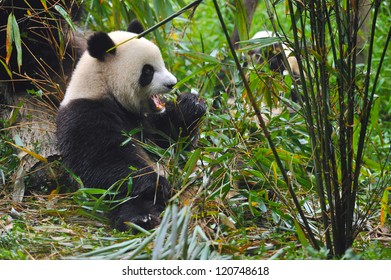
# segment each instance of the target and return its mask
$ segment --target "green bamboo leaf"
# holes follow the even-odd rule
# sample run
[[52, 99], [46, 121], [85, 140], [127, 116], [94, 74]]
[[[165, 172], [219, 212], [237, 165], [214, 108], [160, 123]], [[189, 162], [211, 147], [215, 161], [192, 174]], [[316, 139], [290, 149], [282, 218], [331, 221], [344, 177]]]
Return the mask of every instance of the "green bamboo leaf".
[[264, 213], [266, 213], [268, 209], [260, 194], [254, 191], [252, 191], [249, 193], [248, 204], [249, 202], [249, 207], [253, 215], [257, 212], [257, 209], [261, 210]]
[[8, 64], [11, 57], [12, 51], [13, 38], [12, 25], [12, 19], [13, 13], [11, 13], [8, 17], [7, 23], [6, 34], [6, 56], [5, 63]]
[[[169, 251], [169, 255], [168, 258], [170, 259], [174, 259], [175, 254], [176, 250], [176, 246], [177, 240], [179, 234], [178, 233], [180, 230], [180, 223], [178, 222], [173, 222], [172, 224], [170, 236], [169, 237], [171, 245], [170, 243], [169, 245], [170, 249], [167, 251]], [[175, 221], [179, 221], [178, 216], [178, 208], [176, 204], [174, 204], [170, 207], [172, 207], [172, 220]]]
[[172, 216], [172, 212], [176, 210], [171, 207], [166, 207], [165, 211], [160, 227], [159, 227], [156, 239], [154, 243], [154, 249], [152, 253], [152, 260], [155, 260], [160, 259], [161, 255], [164, 250], [164, 245], [167, 232], [168, 233], [169, 229], [172, 225], [171, 226], [170, 220]]
[[42, 162], [46, 163], [48, 162], [46, 158], [42, 156], [27, 148], [21, 147], [13, 143], [8, 141], [4, 141], [4, 143], [6, 143], [28, 154], [34, 158]]
[[15, 134], [13, 138], [15, 145], [22, 147], [23, 147], [26, 145], [22, 142], [24, 141], [20, 138], [19, 134]]
[[71, 28], [75, 33], [76, 29], [74, 25], [72, 20], [69, 15], [64, 9], [63, 7], [59, 5], [56, 5], [54, 6], [55, 8], [66, 21]]
[[269, 88], [269, 87], [262, 83], [261, 86], [261, 94], [262, 94], [268, 108], [272, 108], [273, 106], [272, 98], [272, 94]]
[[12, 34], [13, 41], [14, 41], [17, 52], [17, 62], [20, 72], [20, 67], [22, 64], [22, 46], [20, 32], [18, 24], [16, 19], [13, 13], [10, 14], [11, 18]]
[[3, 60], [0, 60], [0, 62], [3, 66], [9, 77], [12, 79], [12, 73], [8, 66], [7, 65]]
[[249, 35], [248, 28], [248, 24], [247, 15], [243, 2], [243, 0], [236, 0], [236, 6], [235, 21], [240, 39], [242, 40], [244, 39], [248, 39]]
[[119, 0], [113, 0], [112, 3], [112, 13], [114, 25], [115, 28], [113, 29], [119, 30], [121, 28], [120, 19], [120, 13], [121, 7], [120, 9], [121, 4]]
[[24, 101], [20, 101], [17, 105], [12, 111], [12, 113], [9, 119], [9, 125], [11, 125], [15, 124], [19, 115], [21, 109], [25, 102]]
[[391, 192], [391, 187], [388, 187], [384, 192], [381, 201], [381, 207], [380, 222], [383, 227], [385, 223], [387, 218], [388, 213], [391, 213], [390, 211], [389, 200], [388, 201], [390, 190]]
[[260, 38], [256, 38], [254, 39], [241, 41], [240, 44], [248, 45], [240, 49], [242, 52], [247, 51], [258, 48], [262, 48], [273, 45], [273, 44], [281, 42], [281, 39], [278, 37], [264, 37]]
[[234, 223], [230, 220], [228, 216], [227, 216], [223, 213], [219, 213], [218, 216], [219, 218], [221, 223], [227, 226], [231, 229], [236, 229], [236, 227]]
[[298, 238], [300, 242], [303, 246], [305, 248], [309, 246], [309, 243], [306, 236], [297, 220], [295, 219], [294, 218], [294, 222], [296, 230], [298, 237]]
[[194, 150], [191, 156], [187, 162], [184, 168], [185, 176], [183, 182], [186, 183], [190, 175], [193, 171], [201, 154], [201, 150], [199, 148], [195, 150]]
[[153, 6], [155, 11], [159, 11], [159, 15], [160, 17], [165, 18], [167, 17], [174, 12], [169, 1], [153, 0]]
[[217, 72], [220, 69], [221, 65], [219, 64], [211, 64], [211, 65], [204, 67], [201, 68], [189, 75], [179, 81], [176, 86], [179, 87], [180, 87], [187, 82], [193, 78], [196, 77], [204, 76], [205, 75], [211, 71], [215, 69], [216, 69]]
[[243, 169], [243, 174], [247, 176], [250, 174], [251, 175], [257, 178], [264, 179], [265, 177], [264, 173], [261, 172], [257, 170], [249, 169], [245, 169], [244, 171]]
[[[133, 259], [143, 251], [145, 247], [149, 246], [154, 239], [157, 234], [158, 231], [155, 231], [149, 236], [143, 240], [144, 241], [140, 243], [137, 248], [128, 255], [128, 259], [132, 260]], [[109, 257], [108, 259], [110, 259]]]
[[106, 189], [92, 188], [81, 188], [76, 192], [82, 193], [94, 195], [102, 195], [108, 192], [107, 191]]
[[47, 1], [45, 0], [40, 0], [42, 5], [43, 5], [43, 6], [46, 12], [48, 10], [47, 5]]

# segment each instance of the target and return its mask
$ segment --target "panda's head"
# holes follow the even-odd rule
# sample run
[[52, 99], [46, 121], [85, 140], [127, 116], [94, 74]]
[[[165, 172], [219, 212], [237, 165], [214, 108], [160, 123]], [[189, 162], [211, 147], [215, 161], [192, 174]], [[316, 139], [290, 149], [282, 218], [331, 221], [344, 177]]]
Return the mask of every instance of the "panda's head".
[[[265, 60], [268, 62], [270, 70], [282, 73], [284, 69], [283, 62], [283, 56], [281, 52], [283, 51], [283, 46], [280, 42], [276, 42], [269, 45], [264, 46], [260, 48], [256, 48], [249, 51], [248, 53], [253, 62], [259, 64], [263, 64]], [[264, 31], [260, 31], [255, 34], [251, 39], [265, 39], [272, 38], [276, 37], [274, 32], [266, 30]]]
[[81, 58], [75, 70], [61, 106], [67, 105], [71, 100], [81, 98], [93, 99], [112, 98], [116, 100], [125, 108], [130, 111], [137, 113], [141, 113], [158, 112], [164, 110], [164, 105], [159, 95], [169, 92], [177, 82], [176, 78], [166, 69], [164, 62], [159, 49], [156, 45], [144, 38], [137, 38], [137, 33], [141, 32], [140, 25], [129, 25], [128, 31], [117, 31], [109, 33], [99, 32], [91, 36], [88, 40], [88, 47], [86, 52]]
[[[266, 60], [268, 63], [270, 71], [277, 72], [281, 74], [287, 75], [288, 73], [284, 64], [284, 53], [287, 59], [288, 64], [292, 71], [295, 79], [299, 76], [299, 70], [296, 57], [294, 56], [291, 48], [284, 42], [278, 41], [260, 48], [256, 48], [249, 51], [248, 53], [253, 63], [262, 64]], [[276, 34], [271, 31], [266, 30], [264, 31], [259, 31], [251, 38], [252, 40], [264, 38], [265, 39], [271, 38], [275, 38]]]

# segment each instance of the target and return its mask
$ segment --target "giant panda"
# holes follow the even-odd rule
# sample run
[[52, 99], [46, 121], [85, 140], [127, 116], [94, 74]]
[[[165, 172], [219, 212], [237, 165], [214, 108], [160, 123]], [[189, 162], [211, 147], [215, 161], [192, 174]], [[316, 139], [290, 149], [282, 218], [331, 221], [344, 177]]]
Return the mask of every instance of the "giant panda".
[[[271, 71], [278, 73], [282, 75], [287, 75], [289, 67], [293, 76], [292, 78], [297, 82], [299, 82], [300, 74], [299, 66], [296, 58], [293, 54], [292, 49], [288, 45], [283, 42], [277, 42], [263, 48], [256, 48], [249, 51], [249, 55], [253, 60], [254, 63], [261, 64], [266, 60]], [[276, 37], [275, 33], [271, 31], [267, 30], [263, 30], [256, 33], [251, 39], [252, 40], [263, 38], [269, 38]], [[293, 102], [298, 102], [298, 98], [297, 94], [293, 88], [291, 92], [291, 98]], [[288, 65], [285, 64], [284, 59], [284, 55], [285, 55]]]
[[[187, 93], [182, 94], [174, 101], [164, 101], [163, 94], [172, 90], [177, 80], [166, 68], [158, 47], [146, 38], [137, 38], [141, 25], [133, 21], [127, 31], [115, 31], [110, 33], [98, 32], [92, 35], [87, 41], [88, 46], [77, 65], [72, 76], [64, 98], [60, 105], [57, 118], [57, 143], [64, 165], [81, 178], [85, 187], [109, 188], [122, 179], [130, 176], [132, 180], [131, 191], [125, 183], [120, 189], [115, 199], [128, 198], [124, 203], [118, 205], [110, 214], [113, 227], [123, 231], [129, 229], [127, 222], [132, 222], [146, 229], [154, 228], [161, 222], [159, 217], [171, 195], [171, 187], [166, 178], [156, 172], [154, 168], [156, 163], [151, 160], [148, 154], [140, 145], [140, 141], [150, 141], [162, 147], [167, 147], [171, 141], [183, 137], [189, 139], [189, 145], [193, 144], [192, 139], [196, 136], [199, 124], [206, 111], [205, 102], [193, 94]], [[128, 138], [123, 135], [138, 128], [142, 131], [133, 135], [130, 142], [124, 143]]]

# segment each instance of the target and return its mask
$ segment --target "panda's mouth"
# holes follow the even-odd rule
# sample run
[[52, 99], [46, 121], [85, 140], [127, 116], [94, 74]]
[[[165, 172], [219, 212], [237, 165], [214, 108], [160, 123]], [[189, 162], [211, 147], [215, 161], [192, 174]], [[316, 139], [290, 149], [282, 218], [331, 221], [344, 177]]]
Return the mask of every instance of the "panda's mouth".
[[165, 103], [161, 98], [159, 95], [153, 95], [149, 100], [149, 105], [150, 109], [154, 112], [160, 112], [164, 111], [165, 107]]

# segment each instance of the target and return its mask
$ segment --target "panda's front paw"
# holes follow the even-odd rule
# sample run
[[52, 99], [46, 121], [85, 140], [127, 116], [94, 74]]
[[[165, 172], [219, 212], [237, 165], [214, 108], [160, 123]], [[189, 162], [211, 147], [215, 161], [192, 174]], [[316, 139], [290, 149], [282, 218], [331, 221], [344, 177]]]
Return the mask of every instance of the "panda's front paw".
[[[121, 205], [111, 213], [111, 219], [114, 227], [121, 231], [126, 231], [130, 229], [129, 223], [136, 224], [144, 229], [149, 230], [154, 228], [158, 226], [161, 222], [160, 215], [164, 209], [164, 206], [154, 203], [153, 201], [141, 199], [132, 199]], [[136, 233], [135, 231], [132, 232]]]
[[177, 105], [181, 115], [185, 115], [197, 120], [204, 116], [206, 112], [206, 106], [205, 101], [197, 96], [197, 95], [189, 93], [184, 93], [178, 97], [177, 100]]

